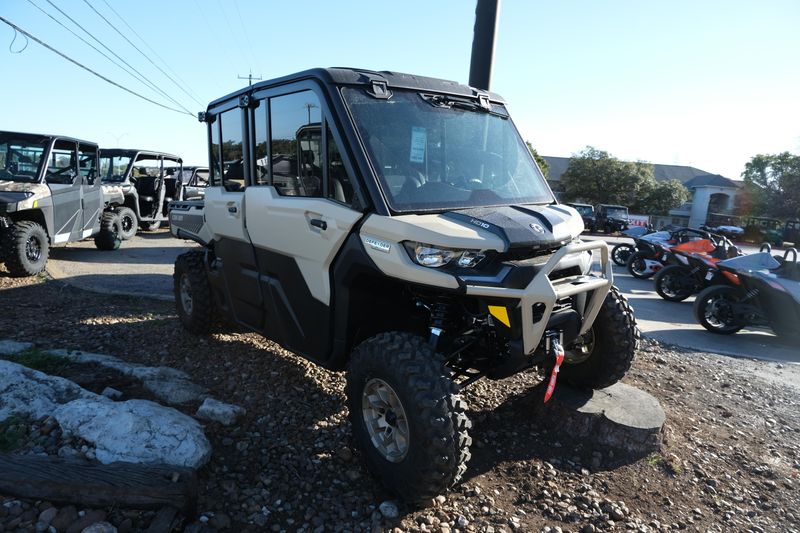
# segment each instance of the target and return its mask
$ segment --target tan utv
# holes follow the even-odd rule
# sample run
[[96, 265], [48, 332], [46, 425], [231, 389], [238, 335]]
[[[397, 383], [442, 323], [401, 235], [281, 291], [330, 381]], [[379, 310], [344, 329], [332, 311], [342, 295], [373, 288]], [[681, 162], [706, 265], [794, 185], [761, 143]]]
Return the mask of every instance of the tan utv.
[[602, 388], [617, 382], [631, 366], [638, 333], [632, 309], [614, 286], [606, 243], [580, 241], [583, 223], [575, 209], [558, 203], [512, 122], [500, 96], [448, 81], [397, 73], [335, 68], [310, 70], [253, 85], [212, 102], [200, 117], [208, 127], [211, 176], [203, 201], [174, 202], [169, 214], [173, 236], [197, 240], [203, 247], [177, 257], [173, 284], [179, 318], [189, 332], [207, 333], [218, 318], [243, 325], [325, 368], [346, 372], [346, 392], [353, 437], [367, 466], [385, 486], [410, 502], [430, 499], [460, 480], [470, 457], [470, 424], [460, 390], [482, 378], [497, 380], [528, 370], [534, 385], [543, 371], [549, 385], [541, 400], [548, 399], [558, 379], [579, 387]]
[[103, 190], [97, 177], [97, 144], [69, 137], [0, 131], [0, 260], [12, 276], [19, 277], [34, 275], [44, 271], [51, 246], [62, 245], [92, 237], [98, 249], [114, 250], [120, 247], [120, 219], [109, 206], [122, 200], [121, 189]]

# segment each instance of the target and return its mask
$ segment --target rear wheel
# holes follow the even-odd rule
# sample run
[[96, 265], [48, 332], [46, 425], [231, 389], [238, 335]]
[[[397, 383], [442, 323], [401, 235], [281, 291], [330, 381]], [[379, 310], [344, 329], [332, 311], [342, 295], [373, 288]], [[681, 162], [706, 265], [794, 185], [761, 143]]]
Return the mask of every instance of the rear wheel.
[[628, 259], [633, 252], [633, 246], [629, 244], [625, 243], [621, 243], [614, 246], [611, 252], [611, 257], [613, 262], [619, 266], [626, 266]]
[[626, 266], [630, 274], [637, 279], [647, 279], [653, 276], [654, 272], [647, 271], [647, 264], [643, 255], [638, 252], [633, 252], [628, 259]]
[[36, 222], [23, 220], [15, 223], [5, 230], [0, 244], [3, 250], [0, 254], [4, 257], [5, 265], [12, 277], [23, 277], [36, 275], [44, 270], [49, 254], [49, 242], [47, 234], [43, 227]]
[[109, 251], [119, 249], [121, 242], [121, 228], [119, 215], [111, 211], [102, 214], [100, 231], [94, 237], [95, 246], [99, 249]]
[[718, 334], [732, 334], [741, 330], [745, 325], [737, 320], [735, 314], [735, 307], [739, 301], [738, 290], [733, 287], [721, 285], [709, 287], [701, 292], [695, 300], [693, 308], [696, 320], [707, 330]]
[[205, 266], [205, 251], [190, 251], [178, 256], [175, 263], [173, 278], [174, 282], [174, 291], [177, 313], [182, 324], [188, 331], [198, 334], [204, 334], [210, 331], [214, 313], [212, 292], [207, 276]]
[[632, 309], [625, 298], [616, 287], [612, 286], [590, 330], [574, 343], [566, 347], [564, 361], [559, 372], [560, 379], [580, 388], [597, 389], [608, 387], [621, 379], [631, 366], [640, 335]]
[[120, 219], [120, 223], [121, 231], [120, 235], [123, 240], [128, 240], [132, 238], [136, 235], [138, 223], [137, 222], [137, 218], [135, 213], [130, 207], [123, 207], [117, 210], [117, 213]]
[[684, 300], [694, 293], [694, 287], [690, 280], [691, 272], [685, 267], [678, 265], [668, 265], [656, 273], [654, 277], [656, 292], [664, 299], [668, 301], [679, 302]]
[[470, 425], [465, 413], [465, 404], [459, 396], [442, 357], [432, 351], [428, 343], [419, 336], [402, 332], [382, 333], [365, 341], [355, 349], [348, 364], [346, 392], [353, 434], [369, 469], [382, 484], [409, 502], [429, 500], [458, 482], [466, 469], [471, 441], [468, 432]]

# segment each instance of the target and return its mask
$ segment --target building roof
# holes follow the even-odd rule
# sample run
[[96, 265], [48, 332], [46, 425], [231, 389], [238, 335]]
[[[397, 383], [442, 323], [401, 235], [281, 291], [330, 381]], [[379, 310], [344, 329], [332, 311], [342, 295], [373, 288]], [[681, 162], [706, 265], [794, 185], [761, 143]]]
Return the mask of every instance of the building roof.
[[[738, 188], [742, 183], [690, 166], [658, 164], [654, 164], [654, 176], [657, 181], [665, 181], [673, 179], [677, 179], [688, 188], [703, 186], [713, 186]], [[568, 168], [570, 158], [566, 157], [543, 156], [549, 166], [548, 181], [560, 181], [561, 176]]]

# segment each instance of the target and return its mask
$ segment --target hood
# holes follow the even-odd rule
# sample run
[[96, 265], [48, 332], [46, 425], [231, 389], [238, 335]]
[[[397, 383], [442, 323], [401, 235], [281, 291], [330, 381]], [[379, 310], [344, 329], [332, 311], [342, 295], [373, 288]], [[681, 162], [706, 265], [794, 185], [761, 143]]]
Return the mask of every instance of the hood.
[[0, 192], [30, 192], [36, 194], [41, 189], [47, 189], [46, 185], [35, 182], [24, 182], [0, 180]]
[[449, 212], [441, 216], [462, 224], [483, 229], [492, 233], [503, 239], [509, 249], [525, 248], [546, 249], [566, 244], [580, 235], [584, 228], [582, 218], [574, 208], [563, 205], [528, 205], [524, 206], [509, 206], [467, 209]]

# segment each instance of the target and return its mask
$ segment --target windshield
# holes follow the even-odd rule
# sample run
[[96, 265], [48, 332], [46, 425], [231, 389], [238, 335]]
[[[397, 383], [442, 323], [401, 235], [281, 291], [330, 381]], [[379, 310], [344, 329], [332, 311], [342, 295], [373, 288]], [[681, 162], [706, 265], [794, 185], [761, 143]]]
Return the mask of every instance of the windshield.
[[616, 207], [607, 207], [606, 210], [607, 216], [615, 218], [626, 219], [628, 218], [628, 212], [626, 208]]
[[407, 91], [395, 91], [390, 99], [375, 99], [360, 89], [344, 88], [343, 93], [379, 178], [381, 187], [391, 207], [397, 211], [435, 210], [517, 204], [550, 203], [554, 201], [545, 181], [502, 106], [493, 105], [491, 111], [482, 109], [477, 102], [464, 98], [428, 95]]
[[47, 138], [30, 138], [11, 133], [0, 133], [0, 180], [24, 182], [37, 182], [40, 167], [48, 142]]
[[592, 206], [582, 205], [572, 205], [578, 212], [580, 215], [584, 216], [588, 216], [593, 215], [594, 211], [593, 207]]
[[132, 158], [131, 156], [100, 156], [100, 169], [101, 181], [107, 183], [120, 182], [124, 181], [124, 177]]

